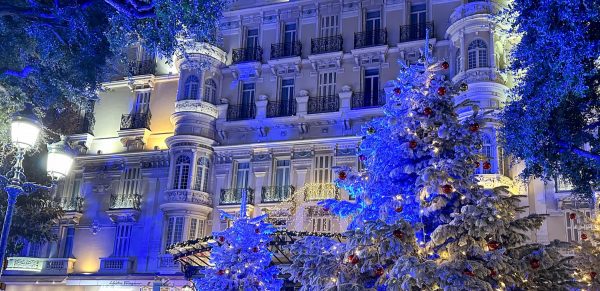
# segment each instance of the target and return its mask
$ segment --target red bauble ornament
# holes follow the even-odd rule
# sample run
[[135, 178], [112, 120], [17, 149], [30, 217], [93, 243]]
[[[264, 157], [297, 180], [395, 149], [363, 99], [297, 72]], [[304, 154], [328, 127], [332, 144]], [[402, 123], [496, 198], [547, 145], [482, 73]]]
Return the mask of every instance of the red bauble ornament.
[[414, 149], [417, 147], [417, 142], [415, 141], [410, 141], [408, 145], [409, 145], [409, 148]]
[[399, 229], [395, 230], [394, 230], [393, 234], [396, 238], [401, 239], [403, 239], [404, 233]]
[[348, 257], [348, 262], [354, 265], [356, 265], [359, 261], [359, 260], [358, 256], [357, 256], [353, 254]]
[[529, 262], [532, 269], [538, 269], [541, 265], [539, 260], [535, 259], [531, 259], [530, 262]]
[[423, 111], [423, 113], [427, 116], [431, 116], [429, 115], [433, 114], [433, 110], [430, 107], [426, 107]]
[[256, 232], [257, 234], [261, 232], [260, 231], [257, 227], [255, 230], [255, 234]]
[[471, 270], [465, 269], [463, 272], [463, 274], [470, 276], [474, 276], [475, 275]]
[[395, 212], [398, 212], [399, 213], [403, 211], [403, 206], [399, 206], [395, 208]]
[[446, 61], [445, 61], [441, 64], [441, 68], [445, 70], [447, 70], [449, 67], [450, 66], [448, 62]]
[[441, 96], [444, 96], [446, 93], [446, 88], [444, 87], [440, 87], [437, 89], [437, 93]]
[[586, 233], [582, 233], [581, 235], [581, 239], [583, 240], [587, 240], [588, 238], [587, 234]]
[[218, 275], [222, 275], [226, 273], [225, 272], [224, 270], [218, 270], [217, 273]]
[[478, 168], [480, 167], [480, 164], [477, 160], [475, 163], [475, 167]]
[[573, 220], [576, 219], [576, 213], [570, 213], [569, 216], [569, 218]]
[[497, 273], [494, 269], [490, 269], [490, 273], [489, 275], [490, 277], [494, 277], [498, 274]]
[[252, 251], [255, 253], [257, 253], [259, 250], [259, 248], [257, 247], [253, 247]]
[[597, 273], [593, 271], [589, 273], [590, 276], [592, 280], [597, 276]]
[[487, 241], [487, 246], [490, 251], [494, 251], [500, 248], [500, 243], [496, 241], [489, 241], [488, 243]]
[[359, 154], [359, 160], [361, 161], [365, 161], [367, 159], [365, 155], [361, 154], [360, 156]]
[[398, 95], [401, 94], [401, 88], [397, 87], [393, 89], [394, 94]]
[[338, 178], [341, 180], [345, 180], [347, 177], [347, 175], [345, 171], [340, 171], [338, 174]]
[[491, 163], [489, 161], [485, 161], [483, 164], [483, 169], [486, 170], [490, 170], [492, 167]]
[[327, 206], [323, 207], [323, 211], [325, 212], [329, 212], [329, 207], [325, 207]]
[[474, 123], [470, 125], [469, 126], [469, 131], [473, 132], [477, 132], [480, 128], [479, 124], [478, 123]]
[[442, 188], [442, 192], [445, 194], [451, 194], [453, 191], [453, 187], [450, 185], [446, 184], [441, 187]]
[[380, 267], [377, 267], [374, 272], [376, 273], [374, 274], [378, 277], [383, 275], [384, 273], [384, 268]]
[[218, 239], [219, 242], [222, 243], [226, 240], [225, 239], [223, 236], [219, 236]]

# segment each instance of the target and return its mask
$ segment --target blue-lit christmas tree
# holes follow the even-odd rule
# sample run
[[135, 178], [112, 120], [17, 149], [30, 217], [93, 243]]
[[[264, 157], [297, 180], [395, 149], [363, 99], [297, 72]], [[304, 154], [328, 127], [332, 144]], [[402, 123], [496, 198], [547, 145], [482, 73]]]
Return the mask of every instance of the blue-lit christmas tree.
[[[482, 147], [481, 132], [485, 129], [484, 118], [486, 114], [468, 100], [456, 105], [454, 99], [460, 92], [468, 89], [466, 84], [452, 84], [444, 78], [449, 63], [429, 57], [427, 40], [423, 56], [417, 64], [407, 65], [403, 62], [397, 80], [390, 82], [387, 103], [384, 108], [385, 115], [366, 124], [358, 158], [365, 163], [366, 171], [358, 172], [348, 168], [338, 168], [336, 182], [354, 197], [355, 201], [325, 200], [321, 205], [333, 213], [352, 218], [344, 243], [334, 243], [323, 238], [305, 238], [291, 247], [295, 259], [289, 270], [292, 279], [302, 284], [305, 290], [492, 290], [496, 289], [533, 290], [564, 289], [575, 285], [567, 259], [562, 256], [554, 245], [527, 244], [527, 233], [541, 226], [543, 215], [517, 216], [524, 211], [518, 205], [520, 197], [511, 195], [503, 189], [484, 189], [478, 185], [474, 170], [482, 164], [484, 168], [491, 165], [480, 153]], [[459, 119], [458, 111], [467, 113]], [[320, 266], [328, 266], [323, 271]]]
[[223, 218], [234, 220], [233, 225], [225, 230], [214, 234], [215, 240], [210, 244], [212, 248], [210, 258], [211, 266], [201, 271], [200, 277], [193, 280], [197, 290], [277, 290], [281, 289], [283, 282], [278, 276], [279, 270], [271, 264], [272, 253], [267, 249], [271, 239], [270, 235], [277, 230], [270, 224], [265, 222], [266, 215], [250, 219], [246, 215], [246, 191], [242, 195], [242, 200], [239, 217], [235, 218], [224, 212], [220, 212]]

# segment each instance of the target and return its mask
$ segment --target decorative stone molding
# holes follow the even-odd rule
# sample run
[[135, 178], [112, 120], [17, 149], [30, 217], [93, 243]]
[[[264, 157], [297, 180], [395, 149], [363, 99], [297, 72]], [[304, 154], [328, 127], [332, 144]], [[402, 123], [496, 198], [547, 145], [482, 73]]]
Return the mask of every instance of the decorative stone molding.
[[202, 113], [214, 118], [218, 118], [218, 110], [216, 106], [207, 102], [199, 100], [183, 100], [179, 101], [176, 101], [175, 106], [175, 112], [193, 112]]
[[146, 144], [151, 131], [145, 128], [138, 129], [132, 129], [120, 130], [117, 132], [121, 142], [124, 147], [129, 151], [139, 151], [143, 150]]
[[230, 67], [232, 75], [234, 79], [239, 81], [246, 80], [253, 80], [260, 81], [261, 72], [262, 68], [262, 64], [259, 62], [245, 62], [247, 63], [232, 64]]
[[519, 182], [509, 178], [503, 175], [497, 174], [478, 174], [477, 177], [479, 180], [478, 184], [487, 189], [493, 189], [499, 187], [507, 187], [507, 190], [512, 194], [520, 194], [523, 187]]
[[176, 189], [170, 190], [165, 191], [164, 202], [167, 203], [185, 203], [201, 205], [212, 207], [213, 203], [212, 196], [208, 193], [200, 191], [195, 190], [183, 189]]
[[138, 219], [140, 212], [141, 211], [137, 209], [133, 209], [129, 208], [130, 209], [111, 209], [106, 211], [106, 212], [113, 223], [127, 223], [136, 222]]
[[324, 53], [323, 54], [309, 55], [308, 58], [311, 64], [313, 70], [311, 74], [315, 75], [318, 71], [332, 69], [341, 70], [341, 64], [343, 56], [343, 51], [338, 52]]
[[388, 45], [381, 45], [379, 46], [367, 47], [355, 49], [351, 50], [354, 60], [354, 69], [355, 71], [359, 69], [364, 66], [379, 65], [385, 67], [389, 67], [389, 63], [386, 62], [386, 56], [389, 48]]
[[292, 159], [308, 159], [314, 157], [314, 152], [311, 150], [307, 150], [303, 151], [294, 151], [292, 154]]
[[450, 16], [450, 24], [452, 24], [463, 18], [473, 15], [480, 14], [491, 14], [497, 11], [498, 7], [496, 3], [490, 3], [483, 1], [479, 1], [475, 2], [467, 3], [461, 5], [456, 8]]
[[267, 61], [273, 75], [280, 77], [284, 77], [299, 76], [301, 71], [301, 58], [296, 56], [297, 57], [290, 57], [272, 60]]

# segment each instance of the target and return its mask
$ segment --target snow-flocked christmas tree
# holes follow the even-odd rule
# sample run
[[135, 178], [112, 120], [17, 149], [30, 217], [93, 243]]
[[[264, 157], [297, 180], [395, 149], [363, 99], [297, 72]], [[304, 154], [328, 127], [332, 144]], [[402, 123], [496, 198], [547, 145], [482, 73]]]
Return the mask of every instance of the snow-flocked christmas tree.
[[246, 194], [245, 190], [242, 194], [242, 200], [239, 218], [235, 218], [224, 212], [220, 212], [223, 218], [234, 220], [233, 225], [225, 230], [214, 234], [215, 241], [210, 244], [212, 248], [210, 258], [211, 266], [202, 270], [200, 276], [193, 280], [197, 290], [241, 290], [245, 291], [258, 290], [279, 290], [284, 282], [278, 278], [279, 270], [271, 264], [272, 253], [268, 249], [272, 233], [277, 230], [270, 224], [265, 222], [266, 214], [252, 219], [246, 216]]
[[448, 68], [448, 62], [436, 62], [429, 54], [427, 41], [420, 63], [410, 65], [400, 62], [401, 68], [398, 78], [389, 85], [388, 101], [384, 108], [384, 116], [366, 124], [358, 158], [365, 163], [366, 171], [356, 172], [348, 168], [338, 169], [336, 182], [354, 197], [354, 201], [325, 200], [322, 205], [336, 215], [353, 217], [344, 243], [336, 243], [323, 238], [305, 238], [291, 247], [295, 260], [289, 270], [293, 280], [300, 282], [305, 290], [329, 289], [428, 290], [492, 290], [498, 288], [526, 289], [567, 288], [573, 284], [572, 270], [554, 245], [526, 244], [527, 234], [541, 225], [543, 217], [536, 214], [518, 218], [523, 209], [518, 207], [519, 197], [510, 195], [503, 189], [484, 189], [478, 185], [475, 170], [482, 164], [483, 168], [490, 168], [492, 164], [479, 153], [482, 147], [481, 133], [484, 129], [484, 113], [467, 100], [455, 105], [454, 97], [468, 89], [466, 84], [455, 85], [448, 82], [443, 74]]

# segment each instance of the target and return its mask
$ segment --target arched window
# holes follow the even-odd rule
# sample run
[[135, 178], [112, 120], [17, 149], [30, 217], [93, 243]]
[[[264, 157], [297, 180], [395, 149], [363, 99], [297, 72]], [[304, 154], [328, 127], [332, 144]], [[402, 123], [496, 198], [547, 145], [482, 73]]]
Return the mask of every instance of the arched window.
[[[485, 174], [491, 174], [493, 169], [493, 165], [494, 159], [492, 150], [493, 150], [491, 138], [487, 135], [483, 135], [482, 140], [483, 141], [482, 154], [485, 157], [483, 162], [481, 166], [482, 168], [482, 173]], [[486, 161], [492, 164], [492, 167], [489, 169], [483, 169], [483, 165]]]
[[190, 157], [185, 155], [181, 155], [176, 159], [174, 172], [173, 189], [188, 189], [189, 174], [191, 161]]
[[487, 46], [484, 41], [480, 39], [476, 39], [469, 44], [468, 49], [468, 69], [483, 67], [488, 67], [488, 57]]
[[180, 100], [194, 100], [198, 99], [199, 95], [199, 78], [194, 75], [190, 75], [192, 76], [187, 77], [184, 86], [183, 98]]
[[202, 191], [207, 193], [209, 178], [210, 162], [208, 158], [206, 157], [201, 157], [197, 160], [196, 171], [196, 175], [195, 179], [194, 190]]
[[216, 82], [212, 79], [207, 79], [204, 84], [205, 85], [204, 90], [204, 92], [203, 101], [215, 104], [215, 101], [217, 93], [217, 87]]

